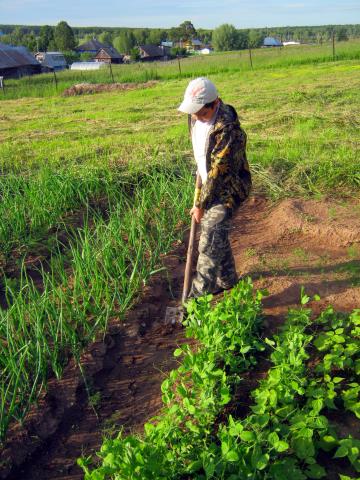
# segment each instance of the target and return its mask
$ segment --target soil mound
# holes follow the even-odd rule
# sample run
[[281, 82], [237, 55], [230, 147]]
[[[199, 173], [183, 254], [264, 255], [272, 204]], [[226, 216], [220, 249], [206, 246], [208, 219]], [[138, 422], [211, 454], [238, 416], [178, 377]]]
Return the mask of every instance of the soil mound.
[[[101, 446], [103, 435], [123, 428], [127, 431], [137, 430], [161, 408], [161, 383], [167, 371], [176, 367], [176, 361], [172, 355], [173, 350], [186, 339], [180, 326], [164, 325], [166, 306], [174, 306], [181, 295], [187, 239], [181, 245], [174, 245], [174, 251], [164, 259], [167, 270], [156, 275], [133, 310], [129, 312], [125, 320], [114, 319], [106, 336], [89, 347], [82, 357], [82, 374], [74, 362], [70, 362], [63, 379], [50, 381], [47, 392], [42, 395], [38, 406], [33, 408], [22, 426], [13, 425], [0, 457], [0, 478], [36, 480], [75, 480], [84, 478], [76, 463], [78, 456], [92, 453]], [[322, 300], [309, 302], [315, 313], [330, 303], [339, 311], [349, 311], [360, 306], [360, 203], [354, 200], [348, 203], [295, 199], [290, 199], [274, 204], [262, 197], [253, 197], [236, 213], [230, 238], [238, 272], [241, 276], [250, 275], [256, 288], [266, 288], [270, 294], [264, 299], [265, 333], [270, 336], [283, 321], [288, 309], [298, 306], [302, 287], [309, 296], [319, 295]], [[260, 378], [266, 375], [267, 363], [260, 361], [256, 371], [250, 377]]]
[[97, 93], [119, 91], [142, 89], [146, 88], [150, 88], [157, 84], [157, 81], [149, 81], [145, 83], [122, 83], [100, 84], [84, 83], [76, 84], [70, 87], [64, 91], [62, 95], [66, 97], [71, 96], [91, 94]]

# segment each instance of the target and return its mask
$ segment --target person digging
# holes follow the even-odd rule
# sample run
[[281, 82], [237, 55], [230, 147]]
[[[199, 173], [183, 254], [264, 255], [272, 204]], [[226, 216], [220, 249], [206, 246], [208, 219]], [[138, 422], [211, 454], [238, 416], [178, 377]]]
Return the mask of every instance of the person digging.
[[201, 223], [201, 231], [198, 249], [199, 253], [195, 275], [187, 298], [196, 298], [208, 293], [217, 293], [232, 288], [238, 281], [234, 259], [229, 240], [229, 233], [234, 213], [249, 195], [252, 185], [250, 172], [246, 154], [246, 134], [241, 127], [236, 111], [232, 106], [224, 104], [219, 97], [215, 85], [207, 78], [201, 77], [191, 81], [186, 89], [183, 101], [177, 110], [188, 115], [189, 127], [197, 169], [197, 181], [194, 204], [190, 212], [197, 224]]

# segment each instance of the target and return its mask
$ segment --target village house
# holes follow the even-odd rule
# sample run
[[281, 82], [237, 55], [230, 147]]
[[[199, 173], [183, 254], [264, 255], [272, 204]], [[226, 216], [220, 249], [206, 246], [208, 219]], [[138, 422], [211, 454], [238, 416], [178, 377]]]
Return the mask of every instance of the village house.
[[42, 71], [59, 71], [63, 70], [67, 68], [67, 64], [66, 60], [64, 56], [61, 52], [39, 52], [35, 54], [35, 58], [41, 63], [42, 67]]
[[170, 55], [170, 47], [151, 45], [141, 45], [137, 48], [139, 48], [140, 58], [141, 61], [159, 61], [168, 60], [168, 59]]
[[94, 54], [94, 57], [99, 51], [99, 50], [104, 48], [108, 48], [109, 46], [104, 44], [99, 41], [94, 37], [89, 41], [82, 44], [75, 48], [75, 51], [81, 54], [81, 53], [85, 53]]
[[24, 46], [16, 46], [16, 47], [0, 43], [0, 76], [7, 78], [19, 78], [34, 74], [41, 73], [41, 65], [29, 51]]
[[107, 63], [118, 64], [123, 63], [123, 55], [121, 55], [114, 47], [108, 46], [110, 47], [104, 47], [100, 49], [97, 53], [95, 57], [95, 62], [103, 62]]
[[198, 51], [202, 50], [205, 46], [200, 40], [196, 39], [192, 39], [187, 41], [183, 44], [187, 51], [189, 52]]

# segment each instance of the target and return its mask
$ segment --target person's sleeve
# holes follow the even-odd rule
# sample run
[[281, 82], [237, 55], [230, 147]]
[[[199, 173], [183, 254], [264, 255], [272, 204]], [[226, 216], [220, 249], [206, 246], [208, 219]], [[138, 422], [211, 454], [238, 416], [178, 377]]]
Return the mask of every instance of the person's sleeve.
[[242, 139], [242, 135], [238, 136], [241, 132], [235, 130], [231, 125], [217, 135], [215, 146], [211, 153], [211, 167], [208, 173], [207, 180], [203, 186], [202, 185], [201, 193], [196, 206], [203, 209], [208, 203], [209, 205], [216, 196], [218, 192], [221, 188], [221, 184], [224, 180], [224, 177], [230, 172], [233, 167], [233, 163], [232, 161], [235, 149], [241, 148], [245, 149], [246, 138]]

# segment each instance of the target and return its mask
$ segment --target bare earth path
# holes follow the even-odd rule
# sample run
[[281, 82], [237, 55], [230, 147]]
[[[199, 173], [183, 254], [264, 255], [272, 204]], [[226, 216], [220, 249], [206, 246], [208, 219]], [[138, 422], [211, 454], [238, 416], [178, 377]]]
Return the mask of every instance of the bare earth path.
[[[87, 379], [87, 390], [78, 368], [71, 361], [61, 381], [52, 380], [38, 407], [28, 417], [23, 428], [13, 427], [1, 456], [0, 478], [12, 480], [72, 480], [84, 478], [75, 463], [77, 457], [99, 448], [104, 434], [122, 426], [127, 430], [141, 430], [143, 423], [159, 411], [161, 404], [160, 384], [166, 372], [177, 366], [172, 354], [178, 344], [185, 341], [183, 329], [164, 325], [165, 306], [174, 304], [171, 293], [179, 299], [184, 268], [185, 242], [175, 248], [174, 253], [165, 259], [169, 278], [157, 276], [147, 288], [139, 305], [130, 312], [124, 323], [114, 320], [105, 339], [93, 344], [82, 357], [83, 372]], [[360, 204], [354, 201], [347, 203], [293, 199], [283, 201], [275, 205], [261, 197], [253, 197], [235, 216], [231, 238], [238, 274], [252, 276], [256, 288], [268, 288], [269, 296], [264, 300], [265, 328], [270, 335], [281, 323], [288, 309], [299, 305], [301, 286], [309, 296], [318, 294], [322, 300], [309, 304], [316, 312], [330, 304], [342, 312], [360, 308]], [[257, 377], [265, 376], [267, 367], [266, 361], [260, 361]], [[11, 465], [20, 465], [9, 475]]]

